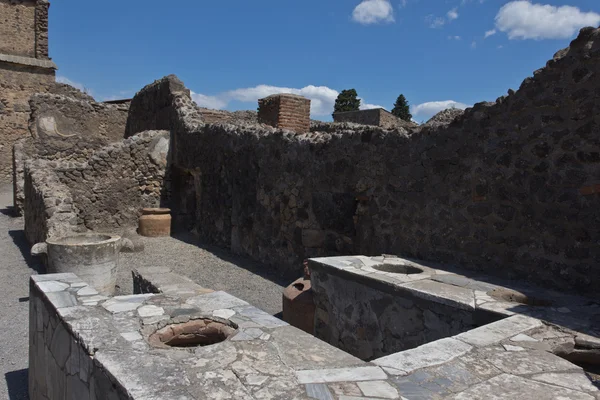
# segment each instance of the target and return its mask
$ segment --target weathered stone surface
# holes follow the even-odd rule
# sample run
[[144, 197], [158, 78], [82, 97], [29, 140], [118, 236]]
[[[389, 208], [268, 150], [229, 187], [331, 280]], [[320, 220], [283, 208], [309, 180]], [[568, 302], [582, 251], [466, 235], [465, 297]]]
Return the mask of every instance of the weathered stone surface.
[[525, 316], [516, 315], [461, 334], [456, 336], [457, 339], [475, 346], [484, 346], [499, 342], [508, 338], [517, 333], [521, 333], [541, 326], [544, 324], [539, 320]]
[[344, 368], [334, 369], [304, 370], [296, 372], [296, 376], [299, 382], [304, 384], [315, 383], [340, 382], [352, 382], [387, 379], [387, 377], [381, 368], [377, 367], [367, 366], [365, 367]]
[[393, 375], [399, 375], [408, 373], [423, 368], [443, 364], [470, 351], [472, 346], [452, 338], [446, 338], [409, 350], [374, 360], [373, 363], [380, 366], [390, 368], [389, 373]]
[[522, 396], [526, 393], [528, 397], [532, 398], [541, 399], [545, 398], [550, 399], [592, 400], [595, 398], [591, 395], [579, 392], [573, 390], [560, 388], [556, 386], [540, 383], [516, 376], [507, 374], [504, 374], [477, 385], [451, 398], [458, 400], [494, 400], [518, 398]]

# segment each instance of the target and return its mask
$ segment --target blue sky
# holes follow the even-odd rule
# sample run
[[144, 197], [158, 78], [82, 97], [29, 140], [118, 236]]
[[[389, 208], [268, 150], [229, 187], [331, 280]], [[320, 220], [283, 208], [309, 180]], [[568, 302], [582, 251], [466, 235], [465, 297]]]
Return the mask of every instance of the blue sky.
[[152, 0], [104, 0], [100, 2], [55, 0], [50, 8], [50, 53], [59, 67], [58, 78], [85, 88], [99, 100], [130, 97], [145, 85], [168, 74], [177, 74], [194, 93], [198, 105], [231, 110], [256, 109], [258, 98], [278, 92], [295, 92], [312, 99], [312, 118], [329, 121], [337, 92], [355, 87], [365, 107], [381, 106], [390, 110], [398, 94], [403, 93], [411, 104], [415, 120], [424, 121], [438, 111], [451, 105], [462, 108], [480, 101], [493, 101], [511, 88], [517, 89], [524, 78], [543, 65], [559, 49], [567, 46], [582, 26], [600, 26], [600, 4], [599, 0], [525, 1], [478, 0], [220, 0], [182, 0], [171, 2]]

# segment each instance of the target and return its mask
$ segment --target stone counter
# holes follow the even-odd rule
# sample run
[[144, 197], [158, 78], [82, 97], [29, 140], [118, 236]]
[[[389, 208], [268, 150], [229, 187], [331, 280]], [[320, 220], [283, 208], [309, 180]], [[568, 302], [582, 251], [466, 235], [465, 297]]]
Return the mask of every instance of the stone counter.
[[600, 336], [600, 304], [589, 299], [560, 293], [530, 286], [521, 285], [467, 272], [470, 277], [466, 276], [463, 271], [438, 264], [421, 262], [392, 256], [380, 257], [349, 256], [311, 259], [309, 264], [316, 308], [315, 336], [362, 359], [370, 360], [417, 347], [432, 341], [457, 335], [513, 315], [524, 315], [559, 325], [572, 330]]
[[[417, 348], [378, 359], [370, 363], [362, 361], [305, 333], [229, 294], [200, 287], [184, 280], [179, 294], [176, 285], [148, 284], [144, 286], [163, 293], [150, 293], [110, 298], [100, 296], [73, 274], [32, 276], [30, 296], [30, 356], [29, 389], [31, 399], [130, 399], [159, 400], [224, 399], [313, 399], [325, 400], [454, 398], [459, 399], [493, 399], [507, 392], [511, 397], [589, 399], [600, 398], [580, 368], [540, 349], [545, 337], [558, 334], [537, 319], [516, 315], [461, 335], [429, 343]], [[172, 348], [156, 347], [148, 337], [169, 323], [185, 323], [202, 317], [228, 322], [236, 327], [235, 333], [223, 342], [204, 347]]]

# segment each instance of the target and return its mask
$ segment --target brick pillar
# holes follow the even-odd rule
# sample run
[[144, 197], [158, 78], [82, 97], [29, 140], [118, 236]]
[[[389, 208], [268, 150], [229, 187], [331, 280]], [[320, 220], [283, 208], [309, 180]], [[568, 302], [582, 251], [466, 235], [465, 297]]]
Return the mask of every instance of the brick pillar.
[[297, 133], [305, 133], [310, 131], [310, 107], [311, 101], [301, 96], [290, 94], [279, 94], [269, 96], [259, 100], [258, 121], [262, 123], [278, 128], [291, 130]]
[[38, 0], [36, 4], [35, 19], [35, 58], [42, 59], [49, 59], [48, 19], [48, 16], [50, 4], [47, 0]]

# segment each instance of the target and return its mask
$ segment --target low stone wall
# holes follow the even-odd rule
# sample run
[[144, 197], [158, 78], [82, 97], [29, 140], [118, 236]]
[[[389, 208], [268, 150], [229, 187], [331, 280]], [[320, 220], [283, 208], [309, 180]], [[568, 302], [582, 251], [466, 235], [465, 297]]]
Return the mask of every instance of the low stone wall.
[[169, 133], [164, 131], [150, 131], [138, 134], [120, 142], [111, 144], [97, 151], [84, 163], [65, 160], [53, 161], [38, 160], [25, 164], [25, 233], [31, 243], [40, 242], [49, 237], [61, 236], [69, 232], [101, 231], [106, 232], [118, 232], [137, 227], [142, 208], [164, 206], [169, 200], [169, 182], [165, 178], [169, 140]]
[[28, 372], [29, 386], [29, 399], [34, 400], [60, 399], [69, 400], [102, 399], [126, 400], [131, 398], [102, 365], [94, 359], [94, 348], [83, 340], [103, 325], [99, 319], [87, 319], [90, 329], [77, 332], [65, 321], [73, 312], [77, 313], [78, 300], [105, 299], [92, 288], [72, 274], [55, 274], [44, 276], [33, 276], [30, 285], [29, 308], [29, 368]]

